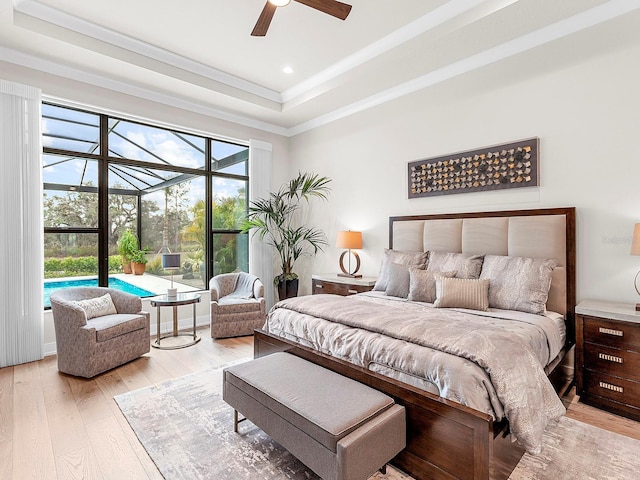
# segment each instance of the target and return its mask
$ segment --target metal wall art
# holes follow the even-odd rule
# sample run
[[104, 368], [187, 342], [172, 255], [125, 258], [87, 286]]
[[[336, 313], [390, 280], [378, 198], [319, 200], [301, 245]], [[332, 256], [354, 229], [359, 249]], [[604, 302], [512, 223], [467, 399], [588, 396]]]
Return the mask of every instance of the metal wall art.
[[458, 193], [466, 193], [511, 188], [539, 186], [539, 137], [512, 143], [411, 162], [408, 165], [408, 197], [413, 198]]

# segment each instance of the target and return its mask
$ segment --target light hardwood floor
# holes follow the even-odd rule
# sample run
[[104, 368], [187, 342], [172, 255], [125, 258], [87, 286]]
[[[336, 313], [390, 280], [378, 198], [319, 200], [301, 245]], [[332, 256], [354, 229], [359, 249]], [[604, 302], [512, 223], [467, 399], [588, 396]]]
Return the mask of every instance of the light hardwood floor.
[[[163, 479], [138, 441], [113, 399], [115, 395], [208, 368], [220, 366], [253, 355], [253, 337], [246, 337], [212, 341], [207, 328], [199, 330], [202, 340], [194, 346], [178, 350], [156, 350], [128, 364], [88, 380], [76, 378], [58, 373], [55, 357], [48, 357], [41, 361], [0, 369], [0, 480], [94, 479], [134, 480], [141, 479]], [[640, 423], [606, 413], [578, 402], [574, 389], [562, 398], [568, 406], [568, 417], [635, 438], [640, 439]]]

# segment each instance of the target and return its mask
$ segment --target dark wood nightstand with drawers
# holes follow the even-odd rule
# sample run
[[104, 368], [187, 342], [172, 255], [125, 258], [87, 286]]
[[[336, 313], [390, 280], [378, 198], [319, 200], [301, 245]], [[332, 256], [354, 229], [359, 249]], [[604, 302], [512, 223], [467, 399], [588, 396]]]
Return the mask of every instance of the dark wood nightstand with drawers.
[[376, 281], [376, 277], [364, 277], [356, 278], [340, 277], [335, 274], [330, 274], [318, 275], [314, 274], [312, 277], [312, 294], [334, 294], [346, 296], [372, 290]]
[[583, 402], [626, 417], [640, 421], [640, 314], [635, 313], [635, 305], [593, 301], [583, 301], [576, 308], [576, 391]]

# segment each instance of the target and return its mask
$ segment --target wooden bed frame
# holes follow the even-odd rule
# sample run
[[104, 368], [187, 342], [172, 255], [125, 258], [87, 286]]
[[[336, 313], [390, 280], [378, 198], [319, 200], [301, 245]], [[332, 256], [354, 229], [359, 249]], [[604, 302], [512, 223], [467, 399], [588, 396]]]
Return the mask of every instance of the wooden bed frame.
[[[379, 390], [393, 397], [397, 403], [405, 407], [407, 418], [407, 447], [392, 460], [392, 464], [418, 480], [459, 479], [485, 480], [490, 479], [507, 479], [524, 453], [524, 449], [510, 439], [508, 422], [493, 422], [491, 416], [409, 385], [270, 334], [262, 330], [255, 330], [254, 357], [260, 357], [278, 351], [286, 351]], [[559, 357], [570, 351], [574, 343], [575, 277], [575, 208], [544, 209], [413, 216], [393, 217], [389, 218], [390, 232], [390, 248], [393, 248], [393, 226], [395, 222], [402, 221], [465, 218], [514, 217], [534, 215], [566, 215], [566, 308], [567, 342]], [[566, 384], [563, 360], [570, 360], [571, 354], [559, 359], [548, 376], [557, 390]]]

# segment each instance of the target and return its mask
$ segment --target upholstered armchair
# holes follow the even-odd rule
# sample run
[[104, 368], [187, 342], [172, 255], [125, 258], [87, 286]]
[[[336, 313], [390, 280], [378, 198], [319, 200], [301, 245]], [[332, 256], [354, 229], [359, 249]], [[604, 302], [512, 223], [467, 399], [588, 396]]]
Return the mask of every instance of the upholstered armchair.
[[211, 338], [220, 338], [241, 336], [253, 334], [254, 329], [261, 328], [264, 324], [266, 316], [266, 304], [264, 296], [264, 284], [254, 275], [243, 272], [216, 275], [210, 281], [211, 307]]
[[[55, 330], [58, 365], [58, 371], [72, 375], [89, 378], [130, 361], [150, 351], [150, 330], [149, 313], [142, 311], [142, 303], [139, 297], [116, 289], [97, 287], [74, 287], [59, 290], [52, 293], [51, 302]], [[104, 296], [109, 293], [110, 300]]]

